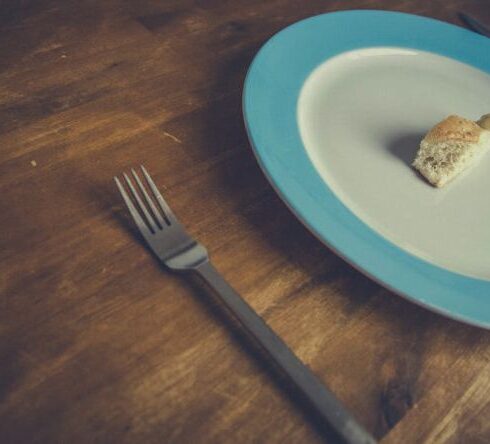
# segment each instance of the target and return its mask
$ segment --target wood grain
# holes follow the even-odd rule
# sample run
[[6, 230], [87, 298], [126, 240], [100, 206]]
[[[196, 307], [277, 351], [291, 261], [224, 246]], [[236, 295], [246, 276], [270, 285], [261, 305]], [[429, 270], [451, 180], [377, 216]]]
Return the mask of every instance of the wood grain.
[[250, 151], [241, 119], [241, 86], [250, 60], [266, 39], [285, 26], [307, 16], [340, 9], [385, 8], [430, 16], [460, 25], [456, 12], [462, 10], [490, 19], [488, 0], [383, 1], [365, 0], [182, 1], [84, 0], [0, 1], [0, 443], [225, 443], [229, 442], [310, 443], [332, 440], [318, 431], [265, 362], [257, 360], [201, 288], [161, 269], [139, 242], [112, 182], [112, 176], [141, 163], [145, 164], [187, 228], [207, 246], [218, 269], [382, 443], [490, 443], [490, 333], [434, 315], [399, 298], [361, 275], [325, 248], [290, 214], [264, 179]]

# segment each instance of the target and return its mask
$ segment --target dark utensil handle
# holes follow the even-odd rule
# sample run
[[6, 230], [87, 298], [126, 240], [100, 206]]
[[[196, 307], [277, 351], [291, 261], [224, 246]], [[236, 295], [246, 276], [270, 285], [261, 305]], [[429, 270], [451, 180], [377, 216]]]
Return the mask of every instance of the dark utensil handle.
[[474, 31], [482, 35], [490, 38], [490, 28], [466, 13], [460, 12], [459, 15], [462, 21]]
[[352, 416], [335, 396], [297, 357], [264, 321], [223, 278], [210, 262], [205, 262], [196, 269], [197, 273], [208, 285], [214, 289], [222, 301], [241, 323], [246, 330], [252, 335], [297, 388], [309, 401], [321, 417], [349, 444], [372, 444], [377, 442]]

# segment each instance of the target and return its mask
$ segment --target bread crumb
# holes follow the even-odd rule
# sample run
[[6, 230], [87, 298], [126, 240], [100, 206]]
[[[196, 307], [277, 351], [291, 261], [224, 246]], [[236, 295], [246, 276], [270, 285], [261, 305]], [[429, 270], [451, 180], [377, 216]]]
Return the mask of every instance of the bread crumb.
[[483, 128], [489, 130], [490, 130], [490, 114], [485, 114], [487, 115], [484, 115], [479, 119], [477, 123]]
[[33, 167], [36, 167], [37, 166], [37, 162], [35, 160], [31, 160], [31, 162], [30, 162]]
[[61, 57], [61, 58], [65, 58], [68, 56], [66, 54], [62, 54]]

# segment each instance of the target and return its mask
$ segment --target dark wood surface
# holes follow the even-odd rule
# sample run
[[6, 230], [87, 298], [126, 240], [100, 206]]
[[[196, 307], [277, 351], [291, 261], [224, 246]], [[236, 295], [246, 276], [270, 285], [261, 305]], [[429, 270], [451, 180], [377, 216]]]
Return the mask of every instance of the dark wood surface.
[[265, 362], [257, 360], [200, 286], [163, 271], [137, 240], [111, 177], [140, 163], [146, 165], [188, 230], [207, 246], [218, 269], [382, 443], [490, 443], [490, 333], [444, 318], [413, 305], [370, 281], [327, 250], [289, 212], [262, 176], [249, 147], [241, 119], [241, 90], [246, 70], [256, 51], [273, 33], [301, 18], [328, 11], [357, 8], [385, 8], [430, 16], [460, 25], [457, 13], [460, 9], [490, 20], [490, 3], [486, 0], [389, 1], [249, 0], [229, 1], [21, 0], [0, 2], [0, 443], [317, 443], [325, 438]]

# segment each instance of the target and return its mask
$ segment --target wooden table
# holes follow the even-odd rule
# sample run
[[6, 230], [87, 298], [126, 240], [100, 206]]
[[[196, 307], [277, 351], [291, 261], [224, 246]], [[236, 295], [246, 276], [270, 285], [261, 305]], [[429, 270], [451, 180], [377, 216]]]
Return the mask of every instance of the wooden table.
[[200, 287], [161, 269], [136, 238], [111, 177], [140, 163], [145, 164], [190, 232], [208, 246], [217, 268], [382, 443], [490, 443], [490, 333], [440, 317], [401, 299], [358, 273], [319, 243], [286, 208], [268, 184], [253, 157], [243, 128], [240, 103], [243, 79], [253, 55], [270, 36], [288, 24], [313, 14], [342, 9], [383, 7], [434, 17], [461, 25], [456, 14], [460, 9], [490, 19], [488, 0], [387, 1], [251, 0], [229, 1], [20, 0], [1, 3], [0, 64], [0, 443], [316, 443], [326, 439], [264, 360], [257, 359]]

